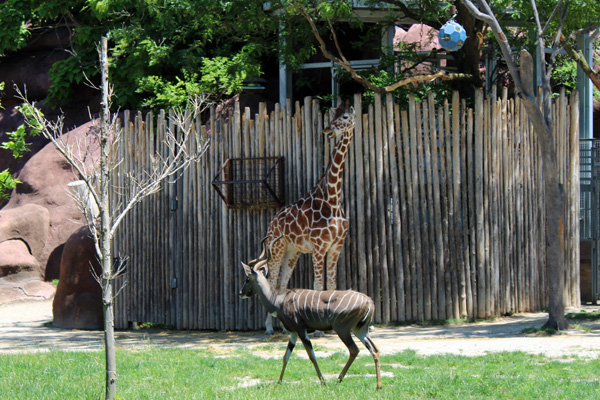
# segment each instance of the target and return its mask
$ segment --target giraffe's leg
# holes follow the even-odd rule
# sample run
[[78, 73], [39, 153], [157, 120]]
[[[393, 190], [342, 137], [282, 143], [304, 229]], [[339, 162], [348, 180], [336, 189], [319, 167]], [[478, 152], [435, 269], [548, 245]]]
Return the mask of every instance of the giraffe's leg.
[[[299, 257], [301, 252], [293, 248], [289, 245], [281, 265], [279, 279], [276, 286], [274, 286], [275, 290], [279, 294], [283, 293], [287, 288], [290, 279]], [[287, 333], [287, 331], [284, 327], [282, 332]]]
[[287, 289], [289, 281], [291, 278], [294, 269], [301, 253], [296, 249], [288, 248], [281, 264], [280, 273], [280, 278], [277, 284], [274, 288], [276, 289], [277, 293], [281, 293]]
[[[324, 290], [324, 269], [325, 253], [323, 249], [314, 247], [312, 256], [314, 273], [314, 290], [320, 291]], [[323, 337], [324, 333], [318, 330], [314, 332], [314, 337]]]
[[327, 256], [326, 270], [327, 282], [327, 290], [336, 290], [337, 286], [337, 264], [341, 251], [343, 247], [343, 239], [340, 243], [334, 246], [328, 251]]
[[[279, 284], [280, 276], [280, 272], [283, 259], [286, 252], [286, 245], [278, 241], [271, 250], [271, 258], [269, 262], [269, 280], [272, 286], [276, 289]], [[265, 322], [266, 329], [265, 332], [266, 335], [274, 335], [273, 322], [273, 317], [268, 313]]]
[[341, 252], [343, 248], [344, 240], [348, 233], [347, 224], [344, 224], [339, 232], [338, 237], [335, 241], [331, 246], [327, 252], [326, 274], [327, 278], [327, 290], [336, 290], [337, 286], [337, 263]]
[[314, 274], [314, 290], [320, 291], [324, 290], [324, 273], [325, 273], [324, 269], [325, 253], [323, 249], [314, 247], [312, 255]]

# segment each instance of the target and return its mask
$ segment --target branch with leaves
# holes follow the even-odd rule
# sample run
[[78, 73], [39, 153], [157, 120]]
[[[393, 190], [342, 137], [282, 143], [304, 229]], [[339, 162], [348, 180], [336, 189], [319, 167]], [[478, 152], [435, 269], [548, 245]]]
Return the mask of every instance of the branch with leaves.
[[465, 79], [470, 79], [473, 77], [468, 74], [447, 73], [443, 71], [434, 74], [418, 75], [398, 81], [392, 84], [384, 86], [379, 86], [357, 73], [343, 54], [340, 46], [332, 23], [330, 19], [326, 19], [336, 48], [339, 55], [339, 57], [332, 54], [327, 48], [327, 46], [321, 35], [313, 18], [302, 4], [296, 1], [293, 1], [294, 6], [302, 16], [306, 19], [310, 26], [314, 36], [318, 41], [321, 52], [325, 58], [339, 65], [350, 73], [351, 78], [362, 85], [376, 93], [392, 92], [400, 87], [411, 83], [429, 81], [436, 79], [448, 80]]
[[[561, 41], [563, 44], [565, 50], [570, 57], [581, 67], [583, 71], [588, 77], [592, 82], [597, 89], [600, 90], [600, 77], [595, 73], [586, 60], [581, 51], [576, 51], [566, 40], [563, 35], [561, 37]], [[594, 35], [600, 34], [600, 29], [598, 29]], [[592, 34], [592, 39], [594, 36]]]

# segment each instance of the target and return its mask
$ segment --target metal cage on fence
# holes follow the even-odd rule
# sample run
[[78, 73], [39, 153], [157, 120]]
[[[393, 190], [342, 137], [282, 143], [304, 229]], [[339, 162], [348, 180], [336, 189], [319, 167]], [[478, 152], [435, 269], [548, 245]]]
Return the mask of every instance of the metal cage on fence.
[[260, 209], [280, 207], [284, 204], [284, 170], [283, 157], [248, 158], [227, 159], [212, 182], [214, 188], [230, 209]]

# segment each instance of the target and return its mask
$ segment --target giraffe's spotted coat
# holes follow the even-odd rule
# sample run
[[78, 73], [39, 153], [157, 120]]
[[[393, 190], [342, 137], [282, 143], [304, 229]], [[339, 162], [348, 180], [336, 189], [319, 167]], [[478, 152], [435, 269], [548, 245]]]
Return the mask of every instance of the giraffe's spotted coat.
[[[345, 160], [354, 132], [354, 112], [347, 102], [337, 107], [333, 121], [323, 130], [330, 138], [342, 135], [332, 152], [328, 166], [324, 174], [310, 191], [302, 198], [278, 212], [269, 225], [266, 235], [272, 239], [284, 235], [271, 248], [271, 256], [269, 264], [270, 282], [279, 293], [286, 289], [294, 268], [301, 253], [312, 253], [314, 273], [314, 289], [322, 291], [325, 287], [332, 290], [336, 288], [337, 270], [336, 266], [348, 229], [348, 223], [341, 205], [342, 181]], [[326, 256], [328, 268], [325, 274], [324, 267]]]

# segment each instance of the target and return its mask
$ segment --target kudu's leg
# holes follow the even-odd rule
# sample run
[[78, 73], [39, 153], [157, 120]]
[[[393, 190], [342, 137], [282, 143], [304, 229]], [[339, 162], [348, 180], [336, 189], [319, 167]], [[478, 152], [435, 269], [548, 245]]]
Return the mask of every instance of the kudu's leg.
[[291, 331], [288, 344], [285, 355], [284, 356], [282, 369], [278, 383], [281, 383], [288, 361], [292, 352], [294, 348], [298, 337], [297, 333]]
[[342, 382], [342, 381], [348, 370], [359, 353], [359, 350], [351, 336], [351, 332], [341, 332], [336, 329], [336, 332], [340, 338], [347, 347], [349, 351], [349, 358], [346, 364], [338, 377], [338, 382]]
[[325, 384], [325, 381], [319, 368], [316, 359], [312, 344], [310, 340], [306, 331], [298, 333], [302, 342], [310, 359], [314, 366], [318, 376], [322, 384]]
[[373, 357], [375, 365], [376, 370], [377, 382], [377, 389], [382, 389], [382, 384], [380, 366], [380, 358], [379, 351], [377, 347], [373, 342], [368, 333], [368, 325], [370, 324], [366, 324], [358, 330], [354, 332], [359, 339], [365, 346], [369, 351]]

